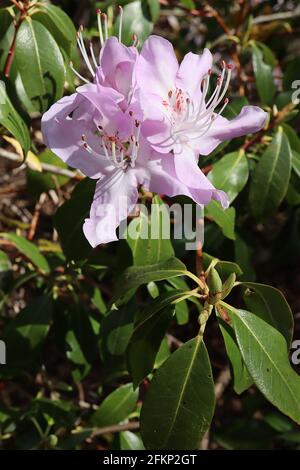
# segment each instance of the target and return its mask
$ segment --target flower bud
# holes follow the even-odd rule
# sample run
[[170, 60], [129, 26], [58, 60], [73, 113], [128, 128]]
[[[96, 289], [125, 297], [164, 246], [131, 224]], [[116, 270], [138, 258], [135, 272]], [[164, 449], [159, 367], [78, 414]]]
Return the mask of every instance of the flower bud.
[[207, 279], [207, 284], [209, 288], [209, 298], [208, 300], [209, 304], [214, 305], [222, 298], [222, 281], [217, 271], [213, 266], [209, 271]]
[[222, 289], [222, 295], [221, 299], [223, 299], [228, 296], [232, 289], [236, 280], [236, 275], [234, 272], [230, 274], [223, 284]]

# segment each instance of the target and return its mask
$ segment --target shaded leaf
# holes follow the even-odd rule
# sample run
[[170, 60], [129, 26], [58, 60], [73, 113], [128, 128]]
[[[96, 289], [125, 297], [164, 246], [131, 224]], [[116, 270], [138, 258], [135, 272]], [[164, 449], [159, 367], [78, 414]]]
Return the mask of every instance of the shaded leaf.
[[200, 441], [210, 424], [214, 411], [215, 401], [211, 367], [205, 346], [200, 337], [196, 337], [186, 343], [170, 356], [155, 374], [151, 382], [144, 401], [141, 413], [141, 431], [144, 444], [147, 449], [189, 450], [196, 449]]

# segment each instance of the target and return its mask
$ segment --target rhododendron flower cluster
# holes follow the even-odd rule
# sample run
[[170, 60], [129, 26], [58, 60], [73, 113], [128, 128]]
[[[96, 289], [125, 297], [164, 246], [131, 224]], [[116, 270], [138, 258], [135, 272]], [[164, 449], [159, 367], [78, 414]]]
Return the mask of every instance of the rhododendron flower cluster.
[[78, 169], [87, 176], [98, 180], [89, 218], [85, 222], [83, 228], [86, 238], [93, 247], [117, 239], [116, 230], [119, 225], [136, 206], [140, 187], [166, 196], [185, 195], [201, 205], [209, 203], [212, 199], [219, 201], [225, 209], [228, 204], [226, 193], [215, 188], [198, 167], [199, 156], [208, 154], [222, 141], [257, 131], [263, 127], [266, 119], [266, 113], [256, 106], [245, 106], [235, 119], [229, 121], [220, 115], [229, 100], [225, 97], [230, 81], [231, 65], [224, 62], [214, 90], [210, 90], [212, 62], [212, 56], [207, 48], [202, 54], [188, 53], [179, 66], [171, 42], [157, 36], [149, 36], [139, 54], [137, 38], [129, 48], [121, 43], [122, 23], [120, 18], [119, 37], [109, 37], [106, 16], [98, 12], [98, 20], [101, 51], [97, 62], [92, 43], [88, 54], [83, 40], [82, 29], [78, 32], [78, 45], [91, 76], [89, 80], [73, 70], [85, 84], [79, 87], [73, 95], [62, 98], [45, 113], [42, 120], [42, 130], [46, 145], [70, 166]]

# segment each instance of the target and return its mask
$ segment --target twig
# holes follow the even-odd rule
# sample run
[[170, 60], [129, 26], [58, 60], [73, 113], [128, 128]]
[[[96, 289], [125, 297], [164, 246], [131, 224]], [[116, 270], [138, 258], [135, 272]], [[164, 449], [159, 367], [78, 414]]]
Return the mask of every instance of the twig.
[[100, 435], [112, 433], [115, 433], [128, 430], [138, 430], [140, 427], [140, 423], [137, 421], [132, 421], [127, 423], [108, 426], [102, 428], [96, 429], [92, 432], [91, 437], [92, 438]]
[[31, 222], [30, 229], [28, 235], [28, 240], [32, 241], [35, 235], [37, 226], [40, 216], [40, 212], [44, 202], [45, 202], [46, 197], [46, 193], [42, 193], [40, 196], [39, 200], [36, 205], [35, 208], [33, 216]]
[[175, 345], [175, 346], [180, 347], [183, 345], [183, 342], [178, 339], [172, 335], [171, 334], [167, 334], [166, 336], [169, 341]]
[[252, 24], [259, 24], [267, 22], [285, 20], [289, 19], [293, 19], [300, 16], [300, 8], [298, 7], [293, 11], [287, 12], [283, 12], [275, 13], [267, 15], [262, 15], [257, 17], [253, 19]]
[[[54, 165], [46, 163], [41, 162], [41, 166], [42, 170], [55, 174], [78, 180], [79, 180], [83, 179], [83, 176], [82, 176], [76, 172], [73, 172], [69, 170], [62, 168], [60, 168]], [[20, 156], [12, 152], [8, 151], [4, 149], [0, 149], [0, 156], [1, 156], [8, 159], [12, 161], [20, 162]], [[28, 163], [28, 167], [30, 168], [30, 166]], [[25, 162], [26, 164], [26, 159]]]
[[219, 25], [227, 35], [231, 35], [232, 33], [232, 32], [229, 27], [228, 27], [219, 13], [219, 12], [205, 1], [205, 7], [206, 11], [208, 11], [212, 17], [214, 17], [217, 22]]
[[[230, 382], [231, 376], [229, 366], [226, 366], [222, 371], [218, 377], [215, 384], [215, 392], [216, 402], [218, 402], [221, 398], [225, 390], [229, 384]], [[199, 446], [200, 451], [201, 450], [207, 450], [209, 449], [210, 439], [210, 430], [208, 429], [203, 438]]]

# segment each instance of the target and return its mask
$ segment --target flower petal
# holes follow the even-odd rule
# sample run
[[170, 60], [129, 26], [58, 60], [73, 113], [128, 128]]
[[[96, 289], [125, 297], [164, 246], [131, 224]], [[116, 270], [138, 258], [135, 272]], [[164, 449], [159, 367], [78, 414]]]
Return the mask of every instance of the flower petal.
[[245, 135], [255, 133], [264, 127], [266, 121], [267, 115], [261, 108], [254, 106], [244, 106], [239, 115], [230, 121], [221, 116], [217, 117], [211, 128], [199, 141], [198, 149], [200, 154], [207, 155], [213, 151], [222, 141], [228, 140]]
[[134, 79], [135, 65], [138, 55], [136, 48], [132, 47], [127, 47], [118, 41], [116, 37], [112, 36], [106, 40], [101, 50], [100, 55], [101, 73], [96, 75], [100, 84], [111, 87], [120, 92], [126, 99], [130, 90], [134, 84]]
[[96, 187], [94, 198], [91, 208], [89, 218], [85, 220], [83, 228], [84, 233], [91, 246], [95, 247], [100, 244], [106, 243], [117, 240], [116, 230], [122, 221], [127, 218], [128, 213], [133, 210], [138, 198], [138, 192], [137, 187], [138, 185], [134, 171], [125, 172], [119, 169], [116, 169], [108, 175], [98, 181]]
[[208, 204], [213, 199], [218, 200], [222, 204], [224, 208], [228, 207], [228, 202], [226, 194], [222, 191], [217, 190], [198, 168], [197, 174], [201, 183], [197, 188], [190, 187], [177, 177], [174, 161], [174, 157], [172, 154], [164, 155], [154, 154], [152, 158], [147, 164], [151, 174], [149, 189], [160, 194], [165, 194], [171, 197], [178, 195], [185, 195], [193, 199], [198, 204]]
[[[56, 103], [43, 115], [42, 122], [42, 130], [45, 144], [58, 156], [66, 163], [71, 166], [78, 169], [91, 178], [98, 178], [109, 170], [110, 164], [99, 159], [95, 156], [87, 152], [83, 145], [81, 137], [84, 133], [88, 141], [91, 146], [96, 149], [98, 142], [96, 137], [91, 130], [91, 122], [93, 122], [93, 115], [91, 112], [89, 121], [84, 119], [86, 111], [85, 99], [76, 93], [63, 98]], [[71, 113], [76, 113], [76, 119], [69, 117]]]
[[166, 98], [169, 90], [174, 88], [176, 74], [178, 70], [178, 63], [172, 44], [165, 39], [158, 36], [152, 35], [145, 42], [137, 62], [136, 75], [138, 85], [142, 88], [144, 92], [156, 94], [163, 98]]
[[203, 78], [208, 72], [212, 67], [212, 61], [213, 61], [211, 52], [206, 48], [205, 48], [202, 55], [195, 54], [191, 52], [185, 55], [184, 59], [181, 63], [177, 74], [176, 81], [177, 88], [180, 88], [189, 93], [190, 98], [197, 101], [201, 95], [201, 89], [200, 91], [201, 82]]

